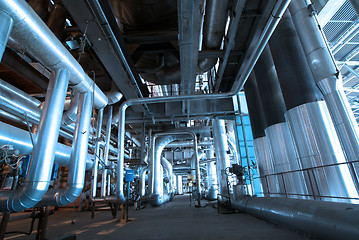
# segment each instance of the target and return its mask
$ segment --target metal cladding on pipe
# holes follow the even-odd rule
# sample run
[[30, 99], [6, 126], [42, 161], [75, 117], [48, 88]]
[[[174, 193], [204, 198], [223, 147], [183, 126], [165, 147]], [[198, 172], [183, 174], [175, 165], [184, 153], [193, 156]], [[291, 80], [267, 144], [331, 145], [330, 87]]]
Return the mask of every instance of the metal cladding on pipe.
[[105, 92], [106, 97], [107, 95], [108, 101], [108, 105], [111, 105], [117, 103], [122, 99], [123, 95], [118, 88], [114, 82], [112, 82], [111, 90], [107, 92]]
[[69, 108], [64, 112], [62, 119], [62, 124], [65, 125], [70, 125], [76, 122], [77, 116], [77, 111], [79, 103], [80, 93], [77, 92], [72, 95], [71, 96], [71, 100]]
[[[265, 135], [266, 121], [256, 81], [255, 75], [252, 73], [249, 80], [246, 82], [245, 89], [245, 95], [247, 102], [251, 125], [254, 141], [254, 147], [258, 164], [258, 166], [262, 188], [265, 195], [269, 192], [270, 193], [281, 193], [278, 176], [266, 176], [269, 174], [274, 174], [274, 167], [272, 151]], [[279, 196], [274, 194], [270, 196]]]
[[161, 159], [161, 163], [163, 167], [167, 172], [169, 180], [169, 186], [168, 193], [172, 195], [174, 194], [174, 190], [173, 177], [173, 172], [172, 165], [166, 158], [162, 157]]
[[90, 197], [92, 198], [96, 197], [98, 178], [98, 168], [100, 156], [100, 146], [99, 142], [101, 137], [102, 124], [103, 118], [103, 109], [99, 109], [97, 117], [97, 123], [95, 141], [95, 157], [94, 166], [92, 170], [91, 189]]
[[22, 44], [26, 49], [26, 51], [36, 58], [43, 64], [53, 70], [67, 69], [69, 71], [71, 87], [81, 93], [88, 92], [95, 92], [94, 104], [96, 108], [102, 108], [106, 106], [108, 101], [107, 97], [104, 94], [85, 73], [80, 65], [71, 54], [56, 37], [31, 7], [24, 0], [9, 0], [5, 1], [0, 1], [0, 9], [11, 17], [14, 21], [14, 26], [11, 32], [11, 37]]
[[139, 185], [140, 185], [139, 187], [140, 191], [139, 193], [141, 197], [145, 196], [146, 190], [146, 174], [148, 170], [148, 167], [142, 167], [140, 171], [140, 180]]
[[[217, 199], [218, 189], [217, 175], [216, 170], [216, 166], [214, 161], [212, 161], [206, 163], [207, 167], [207, 173], [208, 191], [205, 197], [209, 200], [213, 200]], [[214, 156], [214, 152], [213, 145], [211, 145], [207, 151], [206, 149], [206, 158], [208, 159], [212, 159]]]
[[25, 183], [20, 189], [9, 192], [2, 192], [0, 195], [1, 201], [0, 208], [3, 212], [6, 210], [12, 212], [21, 211], [33, 207], [36, 203], [40, 201], [48, 189], [52, 172], [55, 155], [57, 139], [58, 139], [62, 115], [69, 79], [69, 74], [67, 70], [61, 70], [54, 73], [53, 71], [47, 91], [43, 113], [41, 116], [39, 127], [31, 157], [29, 168]]
[[[286, 111], [285, 105], [279, 83], [277, 74], [269, 47], [267, 45], [255, 66], [256, 80], [262, 106], [267, 126], [265, 130], [266, 137], [271, 148], [273, 156], [273, 165], [275, 173], [279, 173], [300, 170], [301, 166], [296, 148], [284, 115]], [[283, 193], [287, 193], [307, 195], [308, 193], [304, 178], [303, 172], [295, 172], [278, 175], [278, 181], [283, 184], [281, 191]], [[304, 196], [294, 195], [289, 195], [286, 197], [297, 198], [305, 198]]]
[[118, 138], [118, 146], [117, 173], [116, 196], [113, 200], [120, 202], [125, 202], [125, 199], [123, 195], [124, 159], [124, 153], [125, 147], [124, 145], [125, 131], [126, 111], [129, 106], [165, 102], [176, 102], [188, 100], [224, 99], [232, 97], [238, 94], [246, 81], [262, 51], [267, 43], [288, 5], [291, 0], [279, 0], [275, 5], [271, 15], [268, 19], [257, 43], [257, 45], [251, 52], [247, 52], [244, 58], [250, 60], [245, 64], [244, 64], [240, 71], [236, 82], [233, 86], [231, 91], [226, 93], [198, 95], [189, 95], [169, 96], [152, 98], [130, 99], [121, 104], [119, 111]]
[[[292, 15], [294, 24], [302, 44], [310, 68], [313, 74], [315, 82], [322, 93], [326, 102], [342, 147], [348, 162], [359, 160], [359, 129], [353, 113], [343, 90], [342, 78], [331, 54], [325, 39], [317, 23], [315, 14], [312, 10], [310, 1], [298, 0], [292, 3], [289, 8]], [[357, 191], [359, 191], [358, 175], [359, 167], [359, 163], [353, 163], [354, 169], [350, 169], [351, 173], [356, 185]], [[353, 6], [357, 6], [356, 2]]]
[[[288, 111], [285, 115], [297, 147], [302, 168], [307, 168], [318, 167], [333, 164], [339, 164], [345, 162], [344, 155], [340, 147], [340, 144], [333, 125], [330, 119], [328, 109], [323, 101], [319, 101], [320, 95], [316, 87], [300, 42], [289, 13], [286, 13], [273, 36], [271, 40], [270, 45], [274, 61], [276, 65], [278, 75], [286, 106]], [[315, 169], [309, 172], [305, 172], [306, 182], [309, 194], [314, 194], [315, 199], [319, 198], [332, 201], [334, 199], [323, 197], [357, 197], [353, 182], [350, 178], [348, 167], [344, 165], [336, 165], [329, 167]]]
[[226, 175], [222, 173], [227, 169], [227, 168], [231, 166], [230, 164], [229, 155], [227, 154], [228, 148], [227, 138], [225, 126], [225, 120], [221, 120], [221, 119], [216, 118], [214, 119], [213, 120], [213, 131], [215, 146], [216, 157], [217, 179], [219, 187], [218, 192], [223, 196], [228, 196], [228, 191]]
[[[205, 14], [204, 19], [203, 27], [202, 50], [219, 50], [221, 46], [223, 38], [225, 34], [225, 29], [228, 18], [229, 5], [230, 1], [228, 0], [206, 0]], [[209, 71], [216, 64], [217, 60], [216, 58], [205, 58], [203, 59], [199, 59], [198, 66], [198, 72], [203, 73]]]
[[176, 183], [177, 187], [177, 194], [182, 195], [183, 193], [183, 188], [182, 175], [177, 175], [177, 185]]
[[66, 205], [76, 200], [76, 199], [81, 193], [83, 189], [85, 181], [86, 164], [86, 160], [88, 152], [88, 147], [89, 133], [91, 121], [92, 108], [93, 104], [93, 94], [90, 92], [86, 93], [81, 93], [80, 99], [79, 112], [75, 131], [74, 142], [72, 147], [70, 161], [69, 170], [66, 187], [63, 189], [56, 189], [48, 191], [42, 200], [36, 206], [61, 206]]
[[359, 239], [359, 230], [358, 226], [359, 218], [359, 205], [344, 203], [337, 203], [322, 201], [305, 200], [282, 198], [243, 198], [233, 201], [232, 202], [232, 206], [242, 212], [247, 213], [276, 224], [282, 224], [287, 226], [294, 230], [299, 231], [313, 235], [322, 239], [334, 240], [345, 239]]
[[[109, 162], [108, 159], [109, 158], [110, 146], [111, 135], [112, 121], [113, 108], [110, 104], [110, 106], [108, 106], [108, 117], [106, 127], [106, 136], [104, 152], [104, 164], [107, 166]], [[106, 196], [107, 182], [107, 178], [108, 172], [107, 168], [103, 168], [101, 186], [101, 197], [105, 197]]]
[[0, 30], [1, 28], [0, 35], [0, 63], [10, 35], [11, 29], [12, 31], [14, 21], [13, 20], [9, 15], [2, 11], [0, 11]]

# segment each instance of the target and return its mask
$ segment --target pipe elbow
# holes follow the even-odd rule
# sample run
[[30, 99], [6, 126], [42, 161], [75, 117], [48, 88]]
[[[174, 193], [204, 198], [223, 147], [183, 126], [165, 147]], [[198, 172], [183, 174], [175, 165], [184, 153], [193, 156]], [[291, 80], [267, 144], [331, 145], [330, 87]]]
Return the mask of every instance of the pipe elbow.
[[40, 202], [44, 195], [45, 195], [47, 191], [48, 183], [46, 187], [42, 189], [36, 188], [31, 188], [27, 186], [25, 186], [18, 190], [10, 192], [10, 196], [8, 197], [6, 206], [8, 211], [13, 212], [17, 212], [25, 210], [33, 207], [39, 202]]
[[58, 206], [63, 206], [73, 202], [79, 197], [83, 189], [83, 184], [76, 184], [78, 185], [71, 186], [64, 189], [64, 191], [59, 191], [55, 193], [55, 199]]
[[169, 201], [170, 201], [171, 197], [171, 195], [165, 194], [161, 195], [159, 194], [155, 194], [151, 196], [150, 197], [149, 199], [151, 206], [156, 207], [157, 207]]

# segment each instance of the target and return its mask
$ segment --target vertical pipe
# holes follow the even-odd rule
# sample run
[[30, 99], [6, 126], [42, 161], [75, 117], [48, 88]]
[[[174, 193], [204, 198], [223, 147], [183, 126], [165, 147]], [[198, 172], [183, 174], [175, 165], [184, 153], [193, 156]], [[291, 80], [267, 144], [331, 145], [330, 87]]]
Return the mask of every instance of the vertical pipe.
[[[208, 200], [215, 200], [217, 197], [218, 191], [218, 187], [216, 171], [216, 166], [214, 161], [209, 161], [211, 162], [207, 162], [207, 175], [208, 189], [207, 196], [206, 196]], [[212, 144], [206, 152], [206, 155], [207, 159], [212, 159], [214, 156], [214, 150]]]
[[183, 188], [182, 175], [177, 175], [177, 190], [179, 195], [182, 195], [183, 193]]
[[7, 200], [7, 209], [10, 211], [19, 211], [33, 207], [36, 203], [40, 201], [48, 189], [50, 181], [54, 160], [57, 141], [58, 138], [62, 115], [69, 79], [69, 74], [67, 70], [61, 70], [52, 73], [49, 85], [46, 94], [45, 103], [41, 117], [37, 135], [36, 136], [35, 145], [32, 152], [28, 172], [25, 183], [19, 191], [13, 191]]
[[213, 129], [215, 145], [217, 164], [216, 163], [217, 171], [217, 179], [219, 186], [219, 193], [223, 196], [228, 196], [228, 192], [229, 190], [227, 186], [227, 180], [228, 180], [224, 171], [230, 167], [230, 162], [229, 157], [227, 153], [228, 149], [228, 146], [225, 125], [225, 120], [224, 120], [216, 118], [214, 119], [213, 120]]
[[[301, 170], [301, 166], [296, 148], [287, 123], [284, 116], [286, 109], [282, 93], [280, 87], [277, 74], [269, 47], [270, 46], [266, 46], [254, 69], [256, 76], [256, 80], [260, 96], [261, 103], [265, 117], [267, 125], [265, 132], [268, 142], [271, 146], [273, 157], [274, 169], [275, 173]], [[305, 184], [303, 172], [294, 172], [294, 173], [278, 175], [283, 177], [285, 188], [281, 191], [285, 190], [288, 197], [297, 198], [305, 198], [307, 197], [289, 194], [296, 194], [307, 195], [308, 192]]]
[[[342, 150], [332, 122], [325, 104], [321, 99], [321, 95], [315, 85], [314, 80], [289, 12], [286, 12], [272, 37], [270, 44], [272, 55], [276, 66], [280, 84], [286, 105], [287, 111], [285, 115], [296, 144], [301, 163], [303, 168], [319, 167], [325, 165], [343, 163], [345, 160]], [[318, 198], [333, 201], [333, 198], [326, 198], [320, 196], [345, 197], [356, 197], [357, 195], [348, 169], [347, 166], [342, 165], [316, 169], [305, 173], [307, 175], [306, 182], [307, 186], [312, 186], [312, 193]]]
[[278, 176], [266, 176], [275, 173], [274, 168], [274, 164], [272, 152], [266, 136], [264, 131], [267, 125], [262, 105], [261, 103], [255, 75], [254, 76], [253, 71], [249, 79], [246, 83], [244, 88], [249, 114], [253, 136], [254, 141], [253, 142], [260, 175], [261, 177], [261, 182], [264, 196], [269, 192], [274, 197], [278, 197], [282, 191], [283, 185], [280, 185], [280, 180], [279, 182]]
[[9, 36], [13, 26], [13, 20], [9, 15], [2, 11], [0, 11], [0, 30], [1, 28], [0, 35], [0, 63], [9, 38]]
[[140, 187], [139, 185], [140, 190], [140, 194], [141, 198], [143, 196], [145, 196], [145, 191], [146, 179], [147, 167], [143, 167], [140, 172], [140, 184], [139, 182]]
[[[342, 79], [323, 35], [318, 24], [313, 6], [309, 0], [297, 0], [292, 3], [289, 8], [297, 32], [305, 53], [310, 68], [313, 74], [315, 82], [322, 93], [326, 102], [342, 147], [347, 161], [355, 161], [359, 159], [359, 128], [342, 87]], [[349, 170], [355, 183], [357, 191], [359, 191], [358, 174], [359, 176], [359, 163], [355, 163], [353, 168]]]
[[111, 130], [112, 123], [113, 107], [114, 106], [110, 105], [108, 107], [108, 116], [106, 128], [106, 138], [104, 152], [104, 162], [105, 166], [103, 169], [102, 173], [101, 190], [101, 197], [102, 197], [106, 196], [107, 182], [107, 176], [108, 172], [107, 167], [109, 162], [108, 160], [110, 148]]
[[95, 140], [95, 159], [92, 171], [91, 190], [91, 199], [95, 198], [96, 196], [97, 189], [98, 175], [98, 169], [100, 154], [100, 145], [99, 143], [101, 135], [102, 124], [103, 118], [103, 108], [98, 110], [97, 123], [96, 133]]

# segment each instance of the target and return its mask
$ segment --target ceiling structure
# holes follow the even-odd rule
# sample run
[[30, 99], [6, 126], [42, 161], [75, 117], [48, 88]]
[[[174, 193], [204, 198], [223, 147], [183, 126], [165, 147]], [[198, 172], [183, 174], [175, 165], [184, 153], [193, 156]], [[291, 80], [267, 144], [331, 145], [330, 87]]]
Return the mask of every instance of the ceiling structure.
[[314, 0], [313, 3], [318, 13], [318, 20], [323, 30], [324, 35], [325, 35], [334, 58], [342, 75], [343, 83], [343, 88], [347, 97], [356, 119], [359, 124], [359, 44], [359, 5], [357, 0]]

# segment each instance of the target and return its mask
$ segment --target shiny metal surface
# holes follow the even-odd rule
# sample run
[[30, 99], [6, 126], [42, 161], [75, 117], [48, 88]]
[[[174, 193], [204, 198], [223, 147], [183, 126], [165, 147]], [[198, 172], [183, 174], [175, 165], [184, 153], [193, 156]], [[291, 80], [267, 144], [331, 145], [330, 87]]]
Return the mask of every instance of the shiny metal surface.
[[26, 49], [26, 51], [36, 58], [43, 64], [52, 70], [68, 69], [72, 88], [82, 93], [90, 91], [90, 92], [94, 91], [94, 104], [96, 108], [102, 108], [107, 105], [107, 98], [104, 94], [85, 73], [80, 65], [51, 31], [31, 7], [25, 1], [19, 0], [0, 1], [0, 9], [11, 17], [14, 21], [14, 26], [11, 32], [11, 37], [22, 44]]
[[1, 28], [0, 35], [0, 63], [10, 35], [11, 29], [12, 31], [14, 21], [13, 20], [8, 14], [2, 11], [0, 11], [0, 30]]
[[58, 139], [64, 103], [67, 91], [69, 79], [69, 74], [67, 70], [61, 70], [52, 74], [46, 95], [45, 102], [38, 129], [33, 150], [31, 156], [28, 173], [26, 177], [25, 183], [20, 189], [9, 192], [2, 192], [1, 195], [2, 203], [0, 208], [3, 210], [7, 210], [13, 212], [20, 211], [34, 206], [39, 201], [40, 201], [48, 189], [50, 181], [55, 155], [57, 139]]
[[283, 224], [294, 230], [310, 234], [320, 238], [321, 239], [335, 240], [344, 239], [359, 239], [359, 230], [358, 226], [359, 218], [359, 205], [344, 203], [337, 203], [322, 201], [305, 200], [282, 198], [254, 198], [243, 198], [236, 201], [232, 201], [232, 206], [242, 212], [247, 213], [276, 224]]
[[[218, 189], [217, 175], [216, 170], [216, 166], [214, 161], [211, 161], [206, 163], [207, 173], [207, 180], [208, 190], [206, 196], [207, 199], [209, 200], [213, 200], [217, 199]], [[206, 158], [209, 159], [213, 159], [214, 157], [214, 152], [213, 145], [210, 145], [206, 151]]]
[[172, 195], [174, 194], [174, 190], [173, 177], [173, 172], [172, 165], [166, 158], [162, 157], [161, 160], [161, 164], [164, 170], [166, 170], [169, 180], [168, 189], [168, 193]]
[[100, 140], [102, 127], [103, 115], [103, 109], [99, 109], [98, 112], [97, 119], [97, 123], [95, 139], [95, 156], [94, 165], [92, 170], [91, 189], [90, 197], [91, 199], [95, 197], [96, 197], [98, 177], [98, 171], [100, 155], [100, 146], [99, 142]]
[[[8, 124], [0, 122], [0, 130], [1, 128], [0, 137], [0, 145], [13, 145], [14, 149], [19, 150], [21, 155], [27, 155], [31, 153], [33, 148], [29, 133], [29, 132], [18, 128]], [[57, 142], [55, 153], [55, 158], [54, 162], [58, 163], [62, 166], [69, 166], [71, 147]], [[88, 170], [92, 169], [94, 156], [89, 154], [86, 163], [86, 169]], [[32, 134], [33, 138], [35, 138], [35, 134]]]
[[69, 169], [66, 187], [62, 189], [49, 190], [43, 198], [36, 206], [41, 206], [45, 205], [50, 206], [61, 206], [66, 205], [76, 200], [76, 199], [81, 193], [85, 184], [86, 160], [88, 152], [89, 129], [90, 129], [92, 109], [93, 103], [93, 94], [90, 92], [86, 93], [82, 93], [80, 97], [79, 112], [77, 120], [75, 133], [74, 136], [74, 142], [72, 146], [71, 153]]
[[76, 122], [77, 116], [77, 109], [78, 109], [80, 93], [76, 92], [72, 95], [71, 96], [71, 100], [69, 108], [64, 112], [62, 119], [62, 124], [65, 125], [70, 125]]
[[145, 189], [146, 183], [146, 174], [148, 170], [148, 167], [142, 167], [139, 173], [140, 174], [139, 189], [140, 189], [139, 193], [141, 197], [144, 196], [145, 196], [145, 191], [146, 193]]
[[177, 187], [177, 194], [182, 195], [183, 193], [183, 182], [182, 175], [177, 175], [177, 185], [176, 183]]
[[[292, 136], [288, 126], [286, 122], [278, 123], [268, 127], [265, 130], [267, 140], [271, 147], [273, 159], [273, 165], [274, 173], [281, 173], [291, 171], [295, 171], [301, 169], [301, 163], [300, 165], [298, 154], [294, 144]], [[292, 198], [300, 198], [305, 199], [305, 196], [291, 195], [289, 194], [298, 194], [307, 195], [308, 193], [304, 178], [303, 172], [293, 172], [295, 173], [290, 173], [279, 175], [277, 175], [280, 189], [280, 193], [287, 193], [283, 195]]]
[[[316, 14], [311, 12], [308, 6], [312, 2], [305, 0], [293, 1], [289, 8], [293, 18], [294, 23], [305, 52], [311, 69], [317, 85], [322, 92], [326, 102], [342, 147], [347, 161], [355, 161], [359, 159], [359, 129], [347, 99], [343, 91], [342, 79], [338, 69], [329, 49], [323, 34], [319, 28], [317, 23]], [[356, 181], [356, 185], [357, 191], [359, 191], [358, 176], [359, 164], [355, 163], [351, 175]]]
[[224, 120], [216, 118], [213, 121], [213, 132], [215, 145], [216, 159], [217, 178], [218, 184], [218, 190], [221, 195], [228, 196], [227, 178], [224, 172], [227, 168], [231, 166], [230, 163], [229, 155], [227, 154], [228, 150], [228, 144], [225, 125], [225, 120]]
[[[106, 135], [104, 150], [104, 155], [103, 160], [105, 165], [107, 166], [109, 163], [108, 159], [110, 151], [110, 145], [111, 131], [112, 123], [113, 109], [112, 105], [109, 105], [108, 108], [108, 117], [106, 125]], [[101, 191], [101, 197], [105, 197], [106, 196], [107, 182], [108, 169], [107, 168], [103, 168], [102, 172]]]
[[268, 194], [271, 193], [280, 193], [278, 178], [277, 176], [266, 176], [274, 173], [273, 158], [270, 146], [266, 137], [262, 137], [254, 139], [253, 143], [257, 164], [261, 182], [264, 197], [265, 196], [278, 197], [278, 194]]
[[[293, 138], [298, 150], [299, 157], [302, 168], [309, 168], [345, 162], [345, 158], [342, 150], [327, 108], [325, 102], [322, 101], [318, 102], [312, 102], [301, 105], [290, 110], [285, 115], [292, 134]], [[316, 199], [320, 199], [330, 201], [348, 201], [317, 196], [354, 197], [358, 197], [356, 190], [347, 165], [338, 165], [329, 167], [314, 169], [304, 173], [306, 178], [306, 183], [309, 193], [317, 195]]]

